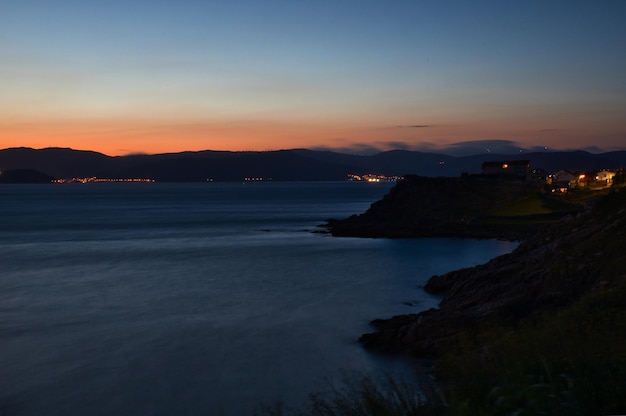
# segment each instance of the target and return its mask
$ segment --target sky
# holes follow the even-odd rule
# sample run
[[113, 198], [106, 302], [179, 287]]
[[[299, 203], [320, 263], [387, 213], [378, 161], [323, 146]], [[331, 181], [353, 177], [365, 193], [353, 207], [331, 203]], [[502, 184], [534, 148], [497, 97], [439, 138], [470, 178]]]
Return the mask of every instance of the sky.
[[373, 149], [437, 149], [466, 142], [506, 141], [522, 147], [626, 149], [626, 0], [560, 1], [458, 0], [358, 0], [254, 0], [3, 0], [0, 4], [0, 147], [70, 147], [113, 155], [174, 152], [189, 150], [268, 150], [304, 148], [362, 152]]

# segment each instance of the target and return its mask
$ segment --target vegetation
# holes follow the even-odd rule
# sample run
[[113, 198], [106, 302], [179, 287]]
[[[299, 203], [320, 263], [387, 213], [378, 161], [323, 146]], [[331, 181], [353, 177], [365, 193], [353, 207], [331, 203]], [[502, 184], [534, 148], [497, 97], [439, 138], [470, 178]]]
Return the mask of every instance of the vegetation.
[[592, 415], [623, 414], [626, 410], [626, 398], [623, 394], [626, 378], [626, 282], [622, 282], [619, 286], [588, 295], [568, 308], [555, 313], [545, 313], [526, 320], [515, 327], [496, 323], [469, 338], [463, 339], [440, 359], [437, 373], [444, 382], [449, 405], [444, 414], [453, 415], [533, 415], [537, 414], [556, 415]]
[[382, 379], [376, 380], [365, 374], [355, 373], [350, 375], [338, 382], [330, 382], [326, 391], [311, 393], [307, 409], [303, 411], [290, 413], [278, 405], [266, 407], [261, 411], [260, 415], [277, 416], [289, 414], [300, 416], [404, 416], [432, 414], [440, 414], [440, 403], [430, 400], [425, 392], [425, 386], [430, 386], [434, 395], [434, 384], [426, 382], [419, 383], [415, 380], [410, 380], [394, 375], [388, 375]]
[[614, 186], [621, 186], [626, 184], [626, 172], [622, 169], [621, 169], [615, 174], [617, 175], [613, 178], [613, 182]]
[[497, 211], [492, 213], [492, 215], [505, 216], [534, 215], [538, 215], [551, 213], [556, 211], [549, 205], [549, 201], [541, 197], [538, 191], [525, 197], [521, 198], [506, 206], [501, 208]]
[[453, 237], [522, 239], [531, 235], [544, 225], [557, 222], [565, 216], [580, 212], [583, 208], [583, 200], [567, 196], [560, 197], [544, 191], [540, 185], [526, 183], [518, 180], [466, 176], [455, 178], [435, 178], [406, 175], [383, 199], [374, 203], [365, 213], [341, 220], [330, 220], [328, 225], [333, 235], [377, 237]]
[[[438, 380], [436, 385], [424, 378], [414, 383], [388, 378], [379, 383], [365, 376], [357, 376], [324, 392], [312, 394], [307, 409], [293, 414], [300, 416], [417, 416], [444, 415], [454, 416], [521, 415], [605, 415], [626, 413], [626, 397], [623, 393], [626, 381], [626, 280], [616, 287], [592, 293], [569, 307], [556, 313], [547, 313], [532, 317], [514, 327], [504, 323], [493, 322], [471, 336], [465, 335], [438, 360], [434, 374]], [[264, 414], [277, 416], [288, 413], [278, 407]]]
[[[451, 416], [524, 415], [595, 415], [626, 414], [626, 395], [622, 394], [626, 386], [626, 257], [622, 254], [626, 243], [626, 188], [618, 182], [608, 196], [597, 199], [607, 193], [595, 193], [584, 190], [563, 196], [565, 204], [595, 205], [590, 212], [546, 230], [535, 241], [546, 241], [548, 253], [555, 253], [541, 281], [553, 282], [545, 287], [565, 293], [567, 302], [559, 302], [530, 310], [519, 318], [494, 314], [473, 325], [471, 331], [461, 331], [440, 347], [432, 374], [434, 383], [423, 377], [415, 383], [407, 383], [390, 378], [379, 383], [365, 377], [354, 377], [340, 387], [312, 395], [308, 407], [296, 414], [302, 416], [447, 415]], [[515, 278], [521, 281], [532, 279], [532, 263], [513, 265]], [[531, 199], [516, 199], [518, 209], [541, 210], [545, 208]], [[510, 205], [502, 211], [514, 215], [520, 214]], [[279, 415], [287, 413], [278, 407], [269, 414]], [[525, 258], [507, 257], [511, 261]]]

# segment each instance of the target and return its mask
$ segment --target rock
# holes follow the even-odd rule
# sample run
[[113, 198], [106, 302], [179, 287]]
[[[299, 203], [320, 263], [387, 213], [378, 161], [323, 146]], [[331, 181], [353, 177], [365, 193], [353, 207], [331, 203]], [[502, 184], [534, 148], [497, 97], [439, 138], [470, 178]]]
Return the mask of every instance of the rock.
[[625, 262], [622, 249], [626, 246], [626, 217], [620, 213], [626, 205], [626, 190], [610, 194], [597, 202], [592, 210], [566, 223], [561, 222], [546, 228], [539, 234], [522, 242], [512, 253], [498, 257], [485, 264], [432, 277], [424, 288], [430, 292], [444, 295], [439, 308], [409, 315], [398, 316], [372, 322], [376, 332], [363, 335], [360, 340], [366, 348], [384, 352], [430, 357], [436, 356], [460, 335], [473, 329], [490, 320], [515, 322], [536, 312], [559, 309], [570, 304], [589, 291], [608, 287], [620, 279], [624, 279]]
[[492, 215], [499, 209], [521, 199], [538, 196], [538, 187], [519, 181], [487, 179], [476, 177], [444, 178], [435, 178], [407, 175], [379, 201], [373, 203], [365, 213], [340, 220], [329, 220], [326, 225], [334, 236], [407, 238], [416, 237], [453, 237], [476, 238], [497, 238], [517, 241], [532, 235], [542, 226], [537, 223], [557, 221], [564, 215], [571, 214], [572, 206], [565, 211], [537, 216], [509, 216], [505, 218]]

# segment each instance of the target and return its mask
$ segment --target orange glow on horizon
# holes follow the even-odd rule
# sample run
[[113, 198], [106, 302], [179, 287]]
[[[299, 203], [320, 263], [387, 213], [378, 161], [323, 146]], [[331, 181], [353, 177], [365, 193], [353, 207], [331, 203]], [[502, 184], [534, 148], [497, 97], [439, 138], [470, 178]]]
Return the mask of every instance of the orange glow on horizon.
[[64, 121], [4, 124], [0, 122], [0, 147], [30, 147], [35, 148], [58, 147], [66, 147], [83, 150], [91, 150], [114, 156], [136, 153], [147, 153], [151, 154], [172, 152], [206, 150], [255, 151], [310, 146], [314, 146], [317, 138], [326, 134], [341, 134], [341, 128], [318, 128], [304, 124], [251, 121], [241, 122], [168, 122], [133, 120], [97, 121]]
[[107, 119], [14, 121], [0, 120], [0, 148], [19, 147], [45, 148], [50, 147], [65, 147], [81, 150], [91, 150], [114, 156], [141, 153], [155, 154], [173, 152], [206, 150], [239, 151], [261, 151], [300, 148], [349, 148], [355, 145], [367, 145], [387, 150], [397, 145], [406, 148], [426, 143], [436, 147], [463, 141], [494, 139], [509, 139], [523, 144], [565, 148], [584, 147], [593, 143], [593, 138], [601, 135], [611, 138], [617, 147], [622, 141], [622, 133], [607, 125], [603, 131], [594, 131], [581, 125], [577, 130], [550, 130], [537, 128], [529, 123], [523, 124], [523, 128], [515, 128], [509, 120], [502, 121], [464, 122], [453, 123], [440, 120], [430, 125], [415, 126], [395, 122], [381, 118], [364, 121], [356, 119], [340, 121], [297, 120], [291, 121], [259, 120], [189, 120]]

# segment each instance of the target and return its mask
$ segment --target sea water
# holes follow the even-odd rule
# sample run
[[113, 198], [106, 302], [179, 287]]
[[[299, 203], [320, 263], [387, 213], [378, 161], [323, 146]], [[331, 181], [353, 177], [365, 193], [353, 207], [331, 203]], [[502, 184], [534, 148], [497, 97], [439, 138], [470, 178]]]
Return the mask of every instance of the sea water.
[[392, 370], [398, 363], [362, 350], [357, 337], [370, 330], [369, 320], [436, 307], [439, 299], [419, 289], [431, 275], [485, 262], [514, 248], [514, 243], [455, 239], [373, 239], [339, 238], [314, 232], [328, 217], [340, 218], [364, 211], [391, 188], [389, 183], [257, 183], [4, 185], [0, 187], [0, 415], [48, 415], [246, 415], [263, 403], [283, 403], [290, 408], [298, 408], [310, 393], [324, 388], [326, 382], [353, 370], [376, 374]]

